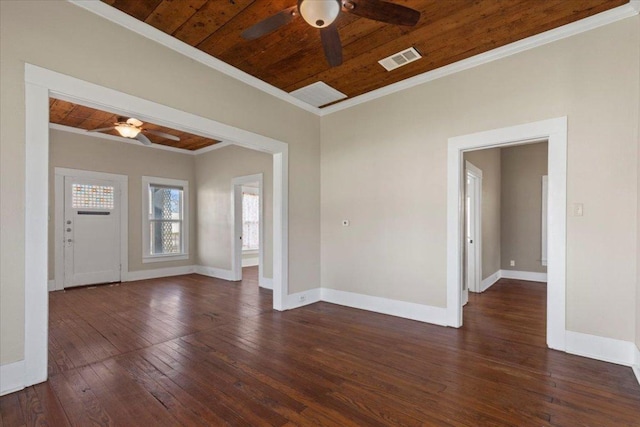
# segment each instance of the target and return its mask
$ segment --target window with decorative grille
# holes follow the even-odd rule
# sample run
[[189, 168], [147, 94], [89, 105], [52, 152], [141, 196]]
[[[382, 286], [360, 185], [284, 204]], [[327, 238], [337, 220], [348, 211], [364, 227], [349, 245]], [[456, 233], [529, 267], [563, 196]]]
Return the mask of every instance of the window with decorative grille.
[[152, 262], [154, 257], [158, 260], [169, 260], [188, 253], [187, 236], [188, 236], [187, 211], [188, 202], [187, 197], [187, 182], [160, 178], [143, 177], [143, 189], [146, 193], [144, 198], [145, 204], [143, 242], [145, 249], [143, 255], [147, 262]]
[[150, 233], [150, 254], [175, 254], [182, 253], [182, 220], [183, 192], [182, 188], [174, 188], [150, 184], [149, 189], [150, 194], [149, 197], [150, 202], [149, 211]]

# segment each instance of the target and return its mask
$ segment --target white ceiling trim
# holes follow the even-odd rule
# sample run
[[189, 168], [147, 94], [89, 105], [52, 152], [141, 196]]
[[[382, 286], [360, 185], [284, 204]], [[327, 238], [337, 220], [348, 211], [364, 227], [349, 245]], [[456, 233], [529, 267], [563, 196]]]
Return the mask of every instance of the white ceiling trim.
[[612, 23], [638, 14], [640, 10], [640, 0], [633, 0], [629, 3], [572, 23], [518, 41], [454, 63], [401, 81], [321, 109], [320, 115], [325, 116], [382, 97], [431, 81], [472, 68], [528, 50]]
[[235, 145], [231, 143], [222, 141], [216, 144], [212, 145], [193, 151], [191, 151], [195, 156], [202, 154], [232, 145]]
[[324, 116], [437, 79], [562, 39], [637, 15], [640, 11], [640, 0], [632, 0], [626, 4], [590, 17], [566, 25], [510, 44], [422, 74], [341, 102], [332, 106], [319, 109], [299, 100], [287, 93], [181, 41], [98, 0], [66, 0], [71, 3], [165, 46], [209, 67], [280, 99], [319, 116]]
[[133, 139], [121, 137], [100, 132], [89, 132], [83, 129], [52, 123], [48, 124], [50, 129], [84, 135], [85, 136], [114, 141], [135, 145], [139, 147], [151, 148], [183, 154], [192, 155], [202, 154], [210, 151], [228, 146], [233, 144], [226, 142], [222, 142], [206, 147], [194, 151], [175, 147], [167, 146], [160, 144], [152, 143], [152, 145], [146, 146], [142, 144], [138, 141]]
[[286, 92], [232, 66], [182, 41], [159, 30], [152, 26], [134, 18], [121, 11], [98, 0], [67, 0], [71, 3], [89, 11], [125, 28], [165, 46], [209, 67], [280, 99], [290, 103], [305, 110], [319, 115], [319, 109], [295, 98]]

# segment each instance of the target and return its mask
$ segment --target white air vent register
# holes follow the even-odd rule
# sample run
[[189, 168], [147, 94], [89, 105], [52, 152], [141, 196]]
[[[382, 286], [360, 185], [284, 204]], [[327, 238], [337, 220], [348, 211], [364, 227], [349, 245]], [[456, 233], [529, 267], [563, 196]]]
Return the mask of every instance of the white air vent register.
[[392, 55], [379, 61], [378, 62], [388, 71], [390, 71], [400, 67], [406, 65], [411, 62], [418, 60], [422, 57], [415, 48], [412, 47]]

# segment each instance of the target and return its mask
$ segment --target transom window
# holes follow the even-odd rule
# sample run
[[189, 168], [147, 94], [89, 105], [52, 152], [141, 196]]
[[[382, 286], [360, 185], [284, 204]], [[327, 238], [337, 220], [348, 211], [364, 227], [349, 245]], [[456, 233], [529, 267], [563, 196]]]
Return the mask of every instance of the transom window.
[[143, 204], [144, 208], [143, 215], [143, 262], [150, 262], [183, 259], [188, 259], [188, 181], [149, 177], [143, 177]]

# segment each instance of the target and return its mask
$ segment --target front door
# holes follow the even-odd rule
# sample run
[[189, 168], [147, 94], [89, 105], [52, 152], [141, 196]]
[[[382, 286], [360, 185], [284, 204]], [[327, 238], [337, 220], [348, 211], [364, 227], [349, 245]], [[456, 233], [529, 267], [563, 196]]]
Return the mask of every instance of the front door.
[[66, 176], [65, 180], [64, 239], [64, 287], [69, 287], [120, 281], [120, 183], [116, 181]]

